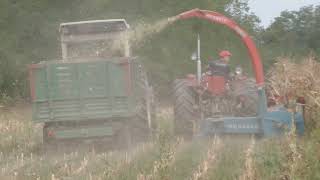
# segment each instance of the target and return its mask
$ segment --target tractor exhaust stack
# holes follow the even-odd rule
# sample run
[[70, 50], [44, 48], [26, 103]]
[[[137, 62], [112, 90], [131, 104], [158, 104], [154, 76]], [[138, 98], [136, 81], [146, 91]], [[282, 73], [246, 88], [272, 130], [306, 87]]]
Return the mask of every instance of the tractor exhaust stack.
[[201, 54], [200, 50], [201, 52], [200, 45], [201, 42], [200, 41], [200, 36], [198, 33], [197, 40], [197, 82], [199, 86], [201, 82], [201, 76], [202, 72], [201, 65], [201, 57], [200, 52]]

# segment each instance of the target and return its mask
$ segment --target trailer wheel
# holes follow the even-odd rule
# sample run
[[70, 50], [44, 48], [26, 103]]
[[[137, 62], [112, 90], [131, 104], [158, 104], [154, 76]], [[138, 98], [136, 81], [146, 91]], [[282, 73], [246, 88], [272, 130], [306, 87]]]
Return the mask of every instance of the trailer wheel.
[[43, 147], [45, 152], [54, 152], [58, 150], [58, 145], [59, 145], [57, 141], [51, 137], [49, 137], [49, 132], [50, 128], [51, 128], [55, 125], [52, 123], [45, 123], [43, 127]]
[[124, 124], [121, 124], [122, 128], [121, 126], [120, 128], [117, 132], [113, 138], [112, 143], [113, 141], [113, 147], [111, 147], [115, 150], [123, 149], [127, 150], [131, 148], [133, 142], [131, 141], [133, 140], [131, 128], [133, 127], [129, 127], [129, 123], [130, 119], [126, 119], [128, 120], [124, 120]]
[[176, 135], [182, 136], [188, 138], [192, 137], [193, 133], [193, 124], [196, 118], [195, 113], [194, 107], [196, 104], [196, 95], [194, 91], [189, 87], [187, 83], [188, 83], [187, 80], [183, 79], [178, 79], [173, 82], [174, 113], [174, 127]]

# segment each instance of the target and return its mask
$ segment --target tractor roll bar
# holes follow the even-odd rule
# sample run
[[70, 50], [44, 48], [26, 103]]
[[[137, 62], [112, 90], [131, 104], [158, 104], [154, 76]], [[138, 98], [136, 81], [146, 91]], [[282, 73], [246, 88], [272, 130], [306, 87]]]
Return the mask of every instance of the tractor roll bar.
[[174, 17], [169, 19], [169, 21], [174, 21], [182, 19], [188, 19], [194, 17], [200, 18], [201, 19], [205, 19], [211, 22], [221, 24], [226, 26], [234, 31], [239, 35], [246, 46], [250, 55], [252, 64], [254, 69], [256, 81], [257, 86], [262, 87], [264, 84], [264, 80], [263, 67], [262, 65], [260, 56], [255, 44], [251, 38], [246, 31], [245, 31], [235, 22], [229, 18], [219, 13], [211, 11], [205, 10], [196, 9], [192, 9], [192, 10], [182, 13]]

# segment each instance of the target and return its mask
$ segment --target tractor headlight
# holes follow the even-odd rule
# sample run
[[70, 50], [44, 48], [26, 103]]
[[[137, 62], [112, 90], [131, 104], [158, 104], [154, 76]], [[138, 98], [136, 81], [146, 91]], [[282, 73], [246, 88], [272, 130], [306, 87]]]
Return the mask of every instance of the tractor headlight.
[[242, 75], [243, 71], [244, 70], [240, 67], [236, 67], [235, 71], [236, 75]]

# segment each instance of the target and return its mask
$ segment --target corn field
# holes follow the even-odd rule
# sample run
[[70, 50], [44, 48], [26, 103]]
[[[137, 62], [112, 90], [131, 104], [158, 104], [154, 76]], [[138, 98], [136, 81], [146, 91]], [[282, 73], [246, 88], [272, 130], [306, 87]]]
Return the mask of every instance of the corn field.
[[[308, 120], [306, 125], [310, 127], [304, 137], [296, 137], [294, 129], [289, 130], [282, 138], [267, 139], [257, 138], [253, 136], [244, 137], [226, 136], [221, 137], [217, 136], [205, 139], [185, 140], [174, 136], [172, 124], [172, 110], [168, 108], [159, 113], [157, 120], [159, 124], [157, 134], [153, 140], [136, 145], [130, 149], [114, 150], [98, 150], [89, 147], [85, 149], [74, 148], [71, 152], [58, 153], [43, 150], [41, 125], [31, 123], [31, 109], [25, 105], [1, 110], [0, 119], [0, 179], [61, 180], [65, 179], [86, 180], [104, 179], [143, 180], [200, 180], [204, 179], [231, 180], [265, 180], [320, 179], [320, 142], [319, 119], [316, 112], [319, 112], [318, 97], [319, 90], [317, 80], [320, 65], [310, 57], [300, 64], [295, 64], [285, 59], [279, 60], [272, 71], [269, 83], [273, 89], [272, 93], [277, 93], [281, 95], [291, 92], [291, 96], [302, 96], [309, 97], [306, 104]], [[298, 76], [294, 76], [292, 69], [301, 72]], [[290, 78], [284, 74], [288, 75], [292, 72]]]
[[213, 137], [209, 139], [186, 141], [173, 136], [169, 126], [170, 122], [165, 122], [159, 135], [154, 141], [142, 143], [130, 149], [115, 151], [97, 152], [93, 149], [86, 151], [79, 149], [66, 153], [45, 152], [42, 150], [41, 129], [32, 123], [30, 118], [25, 114], [29, 110], [20, 110], [16, 107], [14, 111], [2, 112], [0, 124], [0, 148], [0, 179], [49, 179], [53, 180], [64, 179], [132, 179], [143, 180], [166, 179], [188, 179], [192, 180], [207, 179], [237, 179], [242, 180], [247, 179], [251, 180], [256, 179], [318, 179], [320, 175], [319, 171], [320, 167], [319, 140], [315, 137], [308, 139], [295, 137], [294, 132], [288, 132], [286, 136], [281, 139], [257, 139], [253, 137], [236, 138], [232, 137]]

